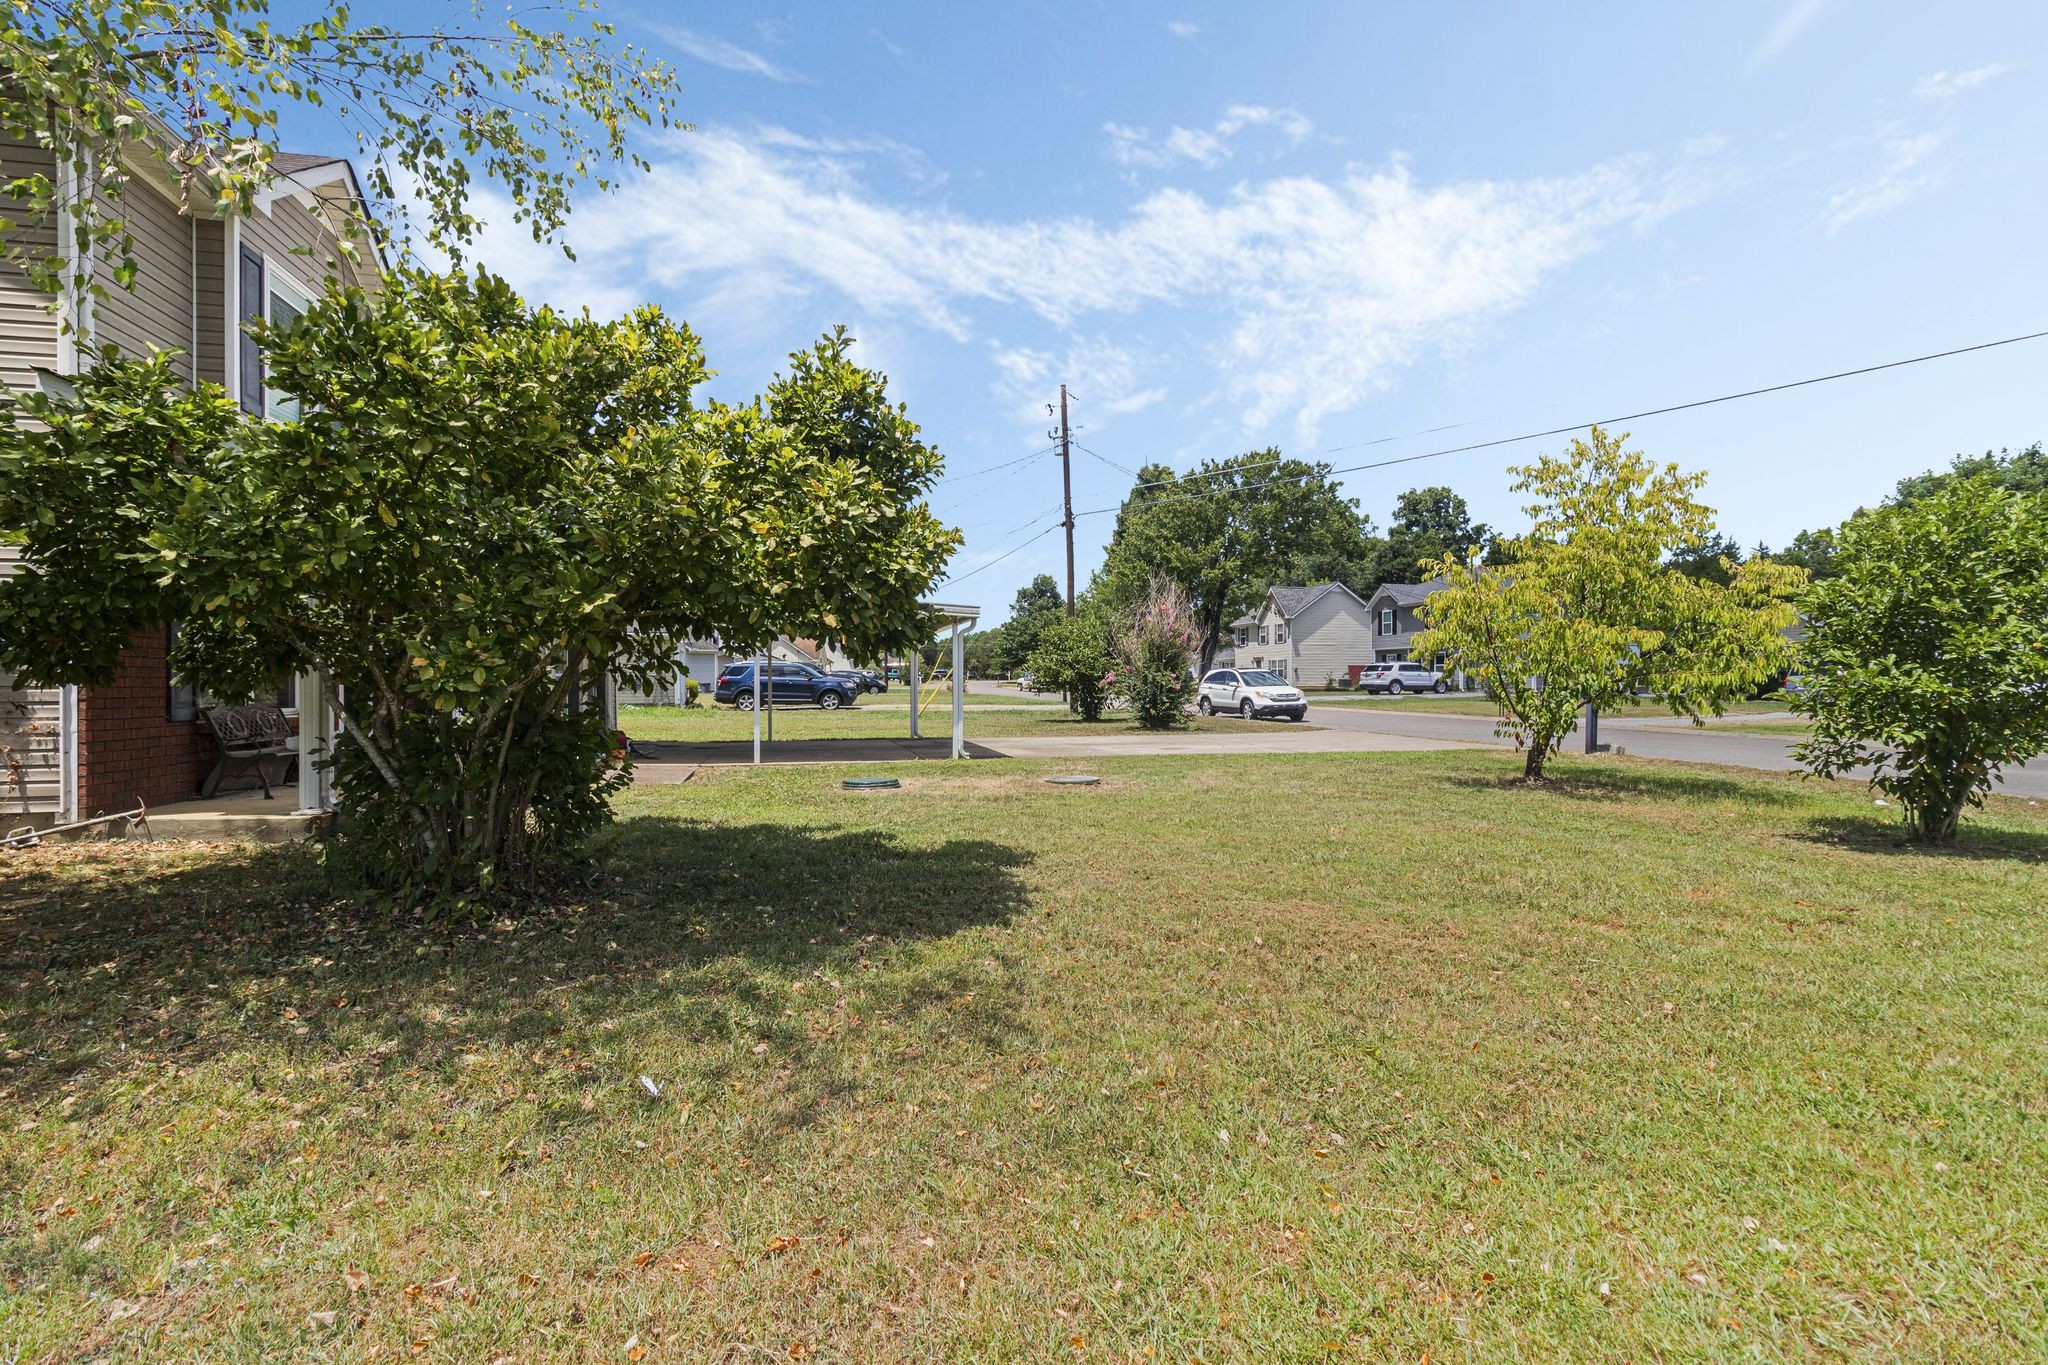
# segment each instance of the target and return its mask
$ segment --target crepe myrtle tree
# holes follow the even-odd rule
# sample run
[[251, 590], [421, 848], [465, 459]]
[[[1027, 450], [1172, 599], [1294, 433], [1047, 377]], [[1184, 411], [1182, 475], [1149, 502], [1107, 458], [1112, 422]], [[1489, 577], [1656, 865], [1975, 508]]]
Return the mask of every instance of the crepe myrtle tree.
[[1532, 530], [1490, 565], [1474, 555], [1445, 557], [1428, 568], [1448, 584], [1421, 608], [1426, 629], [1412, 644], [1417, 658], [1445, 654], [1448, 664], [1482, 680], [1503, 708], [1497, 731], [1526, 742], [1525, 778], [1541, 780], [1547, 762], [1587, 704], [1603, 709], [1637, 704], [1643, 694], [1696, 722], [1784, 671], [1791, 649], [1782, 632], [1796, 617], [1790, 602], [1805, 574], [1761, 557], [1725, 565], [1726, 583], [1696, 578], [1668, 565], [1669, 556], [1705, 541], [1713, 531], [1713, 512], [1694, 498], [1705, 476], [1655, 464], [1597, 426], [1562, 457], [1547, 456], [1516, 470], [1515, 490], [1532, 494]]
[[296, 422], [243, 422], [218, 390], [183, 391], [165, 358], [103, 364], [80, 378], [75, 398], [30, 398], [0, 443], [0, 531], [22, 542], [25, 571], [0, 588], [0, 663], [37, 682], [106, 683], [133, 633], [163, 619], [182, 621], [171, 664], [181, 678], [223, 697], [244, 696], [291, 671], [319, 670], [347, 721], [335, 758], [342, 798], [339, 848], [374, 888], [402, 900], [473, 906], [526, 887], [605, 818], [605, 795], [623, 779], [590, 698], [605, 667], [640, 684], [667, 670], [684, 637], [715, 634], [742, 651], [793, 631], [869, 656], [913, 647], [932, 627], [919, 602], [957, 542], [922, 502], [941, 460], [875, 374], [854, 364], [843, 330], [798, 353], [760, 399], [737, 407], [697, 398], [708, 372], [698, 338], [651, 306], [612, 323], [527, 307], [499, 278], [398, 273], [374, 302], [355, 290], [327, 295], [290, 331], [263, 330], [270, 385], [301, 400]]
[[1813, 730], [1795, 751], [1810, 772], [1835, 777], [1868, 765], [1872, 785], [1899, 803], [1914, 838], [1943, 844], [1957, 839], [1964, 810], [1981, 804], [2000, 766], [2028, 760], [2048, 748], [2048, 495], [1999, 487], [1993, 476], [1982, 472], [1943, 482], [1928, 492], [1851, 518], [1840, 530], [1832, 577], [1814, 584], [1800, 601], [1808, 632], [1800, 651], [1801, 684], [1793, 705], [1813, 718]]

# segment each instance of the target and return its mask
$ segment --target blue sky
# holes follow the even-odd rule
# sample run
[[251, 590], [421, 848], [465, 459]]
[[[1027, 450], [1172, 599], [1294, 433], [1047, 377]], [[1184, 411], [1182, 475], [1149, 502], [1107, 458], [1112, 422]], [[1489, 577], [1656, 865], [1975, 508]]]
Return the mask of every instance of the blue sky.
[[[968, 536], [944, 596], [1004, 608], [1020, 582], [1063, 563], [1057, 532], [990, 563], [1049, 520], [1060, 490], [1055, 459], [979, 473], [1045, 447], [1046, 403], [1068, 381], [1082, 445], [1073, 470], [1077, 509], [1114, 506], [1142, 461], [1176, 464], [1272, 444], [1296, 456], [1395, 438], [1328, 456], [1339, 466], [1533, 430], [2048, 328], [2047, 5], [1764, 0], [1713, 5], [1424, 5], [850, 4], [797, 8], [607, 3], [602, 12], [681, 70], [692, 131], [642, 143], [657, 170], [608, 198], [585, 197], [568, 229], [579, 261], [496, 234], [483, 255], [532, 295], [605, 313], [651, 298], [702, 332], [726, 397], [758, 391], [792, 348], [844, 321], [949, 462], [934, 505]], [[2048, 438], [2048, 340], [1633, 425], [1635, 445], [1710, 475], [1706, 496], [1745, 545], [1832, 522], [1952, 453]], [[1402, 488], [1447, 482], [1496, 525], [1521, 521], [1504, 469], [1562, 438], [1351, 475], [1347, 489], [1381, 525]], [[1111, 517], [1079, 522], [1081, 579], [1098, 563]]]

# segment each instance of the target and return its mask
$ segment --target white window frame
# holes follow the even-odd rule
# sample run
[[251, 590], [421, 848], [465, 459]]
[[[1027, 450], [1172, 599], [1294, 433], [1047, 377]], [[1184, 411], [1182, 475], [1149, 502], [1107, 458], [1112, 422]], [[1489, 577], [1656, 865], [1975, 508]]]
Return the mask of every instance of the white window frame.
[[1379, 616], [1379, 632], [1382, 636], [1395, 634], [1396, 609], [1389, 607], [1380, 609]]
[[1288, 640], [1288, 630], [1285, 624], [1275, 626], [1274, 645], [1286, 644]]
[[[287, 303], [294, 304], [301, 318], [311, 308], [314, 294], [296, 274], [286, 269], [268, 251], [258, 251], [263, 260], [265, 295], [263, 302], [263, 318], [274, 323], [273, 301], [282, 293]], [[286, 396], [267, 385], [268, 372], [265, 365], [264, 415], [273, 420], [296, 421], [300, 414], [298, 400]]]

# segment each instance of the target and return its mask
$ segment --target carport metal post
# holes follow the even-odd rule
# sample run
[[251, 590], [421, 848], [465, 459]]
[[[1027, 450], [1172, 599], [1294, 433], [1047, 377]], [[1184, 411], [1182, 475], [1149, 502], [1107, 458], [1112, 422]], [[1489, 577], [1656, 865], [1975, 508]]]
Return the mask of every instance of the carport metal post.
[[772, 744], [774, 739], [773, 673], [774, 663], [771, 645], [766, 653], [763, 671], [756, 678], [757, 707], [766, 704], [765, 739]]
[[965, 622], [955, 622], [952, 635], [952, 734], [951, 757], [958, 760], [964, 757], [964, 641], [966, 631]]
[[912, 739], [921, 739], [919, 693], [920, 686], [919, 673], [919, 650], [913, 649], [907, 653], [906, 670], [910, 700], [910, 735]]
[[760, 701], [760, 666], [757, 660], [754, 665], [754, 680], [755, 704], [753, 708], [753, 763], [758, 766], [762, 760], [762, 721]]

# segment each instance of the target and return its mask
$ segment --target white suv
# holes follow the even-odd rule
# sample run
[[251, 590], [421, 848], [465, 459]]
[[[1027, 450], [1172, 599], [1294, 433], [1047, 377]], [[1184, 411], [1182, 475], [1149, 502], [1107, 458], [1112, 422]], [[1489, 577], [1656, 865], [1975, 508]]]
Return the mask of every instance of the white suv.
[[1428, 664], [1409, 661], [1390, 662], [1371, 664], [1360, 674], [1357, 685], [1360, 691], [1393, 695], [1416, 691], [1447, 692], [1450, 687], [1445, 674]]
[[1197, 709], [1204, 716], [1233, 711], [1246, 720], [1271, 716], [1282, 716], [1291, 721], [1301, 721], [1306, 714], [1305, 695], [1272, 672], [1252, 670], [1223, 669], [1212, 671], [1203, 677], [1199, 686]]

